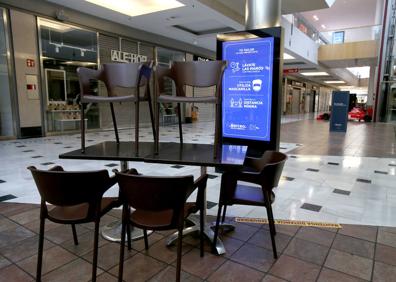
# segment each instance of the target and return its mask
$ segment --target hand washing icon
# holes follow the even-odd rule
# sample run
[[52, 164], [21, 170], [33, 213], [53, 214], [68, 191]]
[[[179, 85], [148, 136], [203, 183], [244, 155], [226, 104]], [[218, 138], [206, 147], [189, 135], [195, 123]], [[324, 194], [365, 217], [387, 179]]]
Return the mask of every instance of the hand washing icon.
[[260, 79], [256, 79], [252, 81], [252, 83], [253, 87], [252, 87], [255, 92], [257, 92], [261, 90], [262, 86], [262, 80]]

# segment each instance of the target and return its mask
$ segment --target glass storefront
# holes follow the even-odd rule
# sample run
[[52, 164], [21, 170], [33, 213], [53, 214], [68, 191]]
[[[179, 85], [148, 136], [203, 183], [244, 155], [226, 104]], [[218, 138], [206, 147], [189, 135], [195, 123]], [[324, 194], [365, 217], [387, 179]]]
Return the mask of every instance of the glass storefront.
[[[77, 67], [84, 67], [97, 68], [98, 53], [97, 50], [97, 33], [61, 23], [39, 18], [38, 22], [40, 38], [41, 62], [42, 62], [43, 97], [45, 112], [45, 117], [47, 132], [74, 130], [79, 129], [80, 123], [80, 109], [78, 101], [80, 92], [78, 78], [76, 73]], [[99, 110], [97, 104], [93, 104], [87, 106], [86, 121], [88, 129], [99, 127]], [[97, 83], [93, 83], [92, 88], [93, 94], [98, 93], [98, 88]]]
[[12, 108], [10, 87], [9, 66], [9, 56], [10, 54], [8, 46], [8, 39], [7, 37], [8, 33], [6, 29], [6, 14], [5, 10], [0, 8], [0, 138], [4, 138], [8, 137], [15, 136], [13, 118]]

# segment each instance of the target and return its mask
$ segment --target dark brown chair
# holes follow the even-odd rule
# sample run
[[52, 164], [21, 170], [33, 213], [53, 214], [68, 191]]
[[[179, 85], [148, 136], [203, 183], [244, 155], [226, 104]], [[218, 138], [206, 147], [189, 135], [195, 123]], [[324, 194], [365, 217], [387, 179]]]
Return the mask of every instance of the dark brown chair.
[[[218, 214], [217, 215], [213, 246], [215, 246], [218, 234], [222, 209], [224, 207], [222, 219], [224, 223], [227, 206], [235, 204], [240, 205], [263, 206], [266, 208], [270, 231], [274, 258], [277, 259], [277, 253], [274, 234], [276, 234], [273, 214], [271, 205], [276, 197], [271, 190], [278, 186], [279, 181], [287, 156], [283, 153], [272, 151], [266, 151], [261, 158], [245, 158], [244, 169], [238, 173], [234, 172], [226, 172], [222, 175]], [[260, 187], [255, 187], [239, 184], [238, 181], [243, 181], [259, 185]]]
[[[117, 180], [120, 188], [120, 198], [123, 204], [122, 228], [119, 271], [119, 281], [122, 281], [125, 240], [125, 235], [128, 222], [134, 226], [144, 229], [145, 250], [148, 250], [148, 243], [147, 230], [163, 230], [178, 229], [177, 257], [176, 280], [180, 282], [182, 241], [182, 235], [184, 224], [184, 220], [192, 213], [200, 211], [200, 255], [203, 256], [203, 221], [204, 196], [207, 179], [207, 175], [202, 176], [194, 182], [193, 176], [161, 177], [154, 177], [138, 175], [136, 170], [132, 169], [124, 173], [116, 173]], [[187, 199], [197, 187], [198, 191], [196, 202], [186, 202]], [[130, 238], [128, 238], [128, 247], [130, 250]], [[131, 213], [129, 212], [130, 208], [136, 209]]]
[[[117, 143], [119, 143], [119, 138], [113, 104], [117, 102], [133, 102], [135, 105], [135, 141], [134, 148], [136, 153], [138, 152], [139, 134], [139, 103], [143, 101], [147, 101], [149, 106], [153, 135], [154, 140], [156, 138], [149, 83], [152, 71], [152, 63], [147, 64], [135, 63], [112, 63], [110, 64], [104, 64], [102, 68], [97, 70], [86, 68], [78, 68], [77, 73], [79, 78], [81, 95], [81, 151], [85, 152], [85, 124], [84, 120], [85, 114], [85, 109], [84, 105], [88, 103], [110, 103], [111, 114]], [[102, 96], [92, 95], [90, 89], [91, 80], [99, 80], [104, 82], [109, 96]], [[127, 95], [121, 96], [119, 92], [120, 88], [125, 88], [132, 92]], [[142, 87], [144, 90], [142, 93]]]
[[[103, 194], [116, 183], [115, 177], [109, 177], [107, 170], [91, 171], [87, 172], [69, 171], [64, 171], [62, 167], [56, 166], [48, 170], [40, 170], [32, 166], [27, 168], [31, 171], [41, 197], [40, 224], [38, 255], [36, 281], [41, 281], [42, 260], [43, 250], [45, 219], [62, 224], [71, 224], [74, 242], [78, 246], [77, 232], [76, 234], [75, 224], [94, 222], [95, 226], [94, 233], [93, 260], [92, 281], [96, 281], [96, 273], [98, 253], [98, 239], [100, 218], [114, 207], [121, 206], [117, 198], [103, 198]], [[47, 206], [48, 203], [53, 206]]]
[[[220, 110], [222, 77], [226, 66], [226, 61], [195, 61], [191, 62], [173, 62], [171, 68], [165, 68], [158, 65], [156, 69], [157, 91], [155, 104], [156, 106], [156, 132], [157, 136], [155, 140], [156, 144], [155, 150], [158, 154], [159, 142], [159, 119], [160, 103], [177, 103], [177, 108], [179, 127], [179, 133], [180, 143], [183, 144], [183, 140], [181, 120], [181, 110], [180, 103], [212, 103], [216, 105], [215, 122], [214, 155], [215, 158], [217, 154], [217, 147], [219, 139], [220, 129], [221, 114]], [[214, 96], [201, 97], [187, 97], [185, 91], [185, 86], [200, 87], [208, 87], [215, 86], [216, 88]], [[165, 95], [164, 80], [166, 77], [174, 81], [176, 88], [176, 96]]]

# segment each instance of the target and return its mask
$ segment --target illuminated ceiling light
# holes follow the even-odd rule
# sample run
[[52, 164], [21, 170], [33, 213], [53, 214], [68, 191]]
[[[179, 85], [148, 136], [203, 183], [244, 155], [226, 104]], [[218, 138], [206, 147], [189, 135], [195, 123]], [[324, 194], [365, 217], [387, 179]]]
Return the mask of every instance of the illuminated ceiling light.
[[317, 15], [313, 15], [313, 19], [316, 21], [320, 20], [319, 19]]
[[345, 82], [346, 81], [339, 80], [336, 80], [332, 81], [324, 81], [324, 83], [331, 84], [344, 84]]
[[308, 76], [328, 76], [330, 75], [326, 72], [304, 72], [302, 73], [301, 74], [301, 75]]
[[296, 58], [287, 53], [284, 53], [283, 55], [283, 59], [286, 60], [291, 60]]
[[326, 29], [326, 25], [322, 24], [321, 27], [324, 29]]
[[127, 15], [131, 17], [162, 11], [181, 7], [185, 5], [175, 0], [148, 0], [144, 1], [140, 0], [118, 0], [114, 1], [102, 0], [84, 0], [86, 1], [99, 6]]
[[348, 72], [349, 71], [357, 77], [360, 78], [364, 79], [365, 78], [369, 78], [370, 76], [370, 68], [369, 66], [365, 66], [363, 67], [355, 67], [347, 68]]

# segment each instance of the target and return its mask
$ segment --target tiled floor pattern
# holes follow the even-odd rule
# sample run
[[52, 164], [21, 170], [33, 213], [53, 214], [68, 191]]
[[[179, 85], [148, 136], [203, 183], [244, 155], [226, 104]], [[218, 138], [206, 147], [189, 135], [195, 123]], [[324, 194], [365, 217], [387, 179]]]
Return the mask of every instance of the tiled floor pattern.
[[[289, 219], [387, 226], [396, 226], [396, 158], [392, 158], [310, 155], [293, 154], [301, 150], [306, 150], [307, 145], [299, 143], [299, 141], [310, 142], [308, 138], [302, 139], [294, 132], [298, 129], [308, 135], [307, 129], [302, 129], [301, 124], [310, 127], [318, 132], [312, 139], [317, 139], [316, 147], [322, 141], [332, 150], [328, 135], [322, 140], [317, 135], [327, 135], [328, 129], [323, 122], [300, 121], [282, 125], [282, 141], [296, 141], [296, 143], [281, 143], [281, 150], [285, 152], [293, 152], [286, 163], [279, 187], [275, 190], [276, 200], [273, 206], [275, 217], [279, 219]], [[90, 170], [104, 168], [110, 170], [119, 167], [119, 163], [112, 161], [59, 160], [58, 154], [80, 148], [80, 134], [69, 135], [0, 142], [0, 152], [3, 164], [0, 168], [0, 201], [7, 201], [27, 203], [39, 203], [39, 196], [27, 166], [34, 165], [40, 168], [48, 168], [56, 164], [64, 166], [67, 170]], [[188, 174], [199, 175], [199, 168], [187, 166], [138, 163], [130, 163], [130, 167], [135, 167], [141, 173], [155, 175], [184, 175]], [[185, 141], [204, 143], [211, 143], [213, 131], [212, 123], [196, 123], [183, 126]], [[210, 178], [208, 181], [207, 198], [210, 202], [208, 206], [208, 214], [215, 215], [217, 211], [216, 203], [218, 199], [221, 176], [209, 167]], [[228, 216], [253, 217], [265, 217], [267, 212], [262, 208], [235, 206], [228, 209]], [[382, 133], [383, 142], [389, 144], [395, 140], [387, 140], [389, 127], [385, 125], [367, 125], [362, 123], [350, 125], [348, 131], [353, 135], [364, 126], [369, 132]], [[113, 132], [107, 131], [87, 134], [87, 145], [114, 139]], [[177, 126], [161, 128], [161, 142], [178, 142]], [[142, 141], [152, 141], [152, 134], [150, 128], [143, 128], [140, 135]], [[132, 130], [121, 130], [121, 140], [133, 140]], [[117, 195], [117, 186], [109, 191], [107, 195]], [[350, 140], [349, 135], [345, 135], [344, 140]], [[365, 146], [359, 138], [359, 146]], [[339, 139], [333, 146], [339, 146]], [[313, 152], [315, 147], [309, 143]]]
[[[396, 269], [396, 228], [352, 225], [343, 225], [342, 229], [332, 229], [278, 225], [276, 238], [279, 256], [278, 260], [273, 260], [268, 228], [267, 225], [237, 223], [235, 231], [221, 235], [228, 253], [222, 256], [211, 255], [209, 246], [206, 242], [204, 259], [199, 257], [199, 240], [192, 236], [184, 238], [182, 265], [182, 281], [305, 281], [333, 282], [348, 281], [395, 281]], [[17, 281], [33, 281], [35, 277], [39, 220], [39, 205], [7, 203], [0, 203], [0, 281], [8, 282]], [[90, 281], [91, 272], [93, 224], [79, 225], [77, 229], [80, 245], [74, 246], [70, 227], [47, 222], [44, 249], [43, 281]], [[133, 251], [126, 251], [124, 277], [126, 281], [175, 281], [175, 271], [176, 247], [165, 247], [166, 238], [171, 232], [155, 232], [149, 238], [150, 247], [148, 251], [144, 251], [144, 243], [140, 240], [132, 243]], [[119, 248], [119, 244], [108, 242], [101, 238], [99, 244], [98, 281], [117, 281]], [[102, 225], [117, 220], [120, 215], [120, 211], [113, 211], [102, 218]]]

